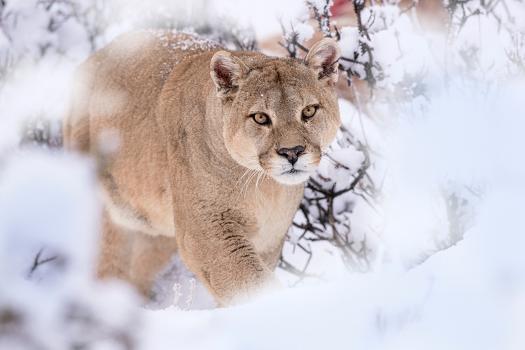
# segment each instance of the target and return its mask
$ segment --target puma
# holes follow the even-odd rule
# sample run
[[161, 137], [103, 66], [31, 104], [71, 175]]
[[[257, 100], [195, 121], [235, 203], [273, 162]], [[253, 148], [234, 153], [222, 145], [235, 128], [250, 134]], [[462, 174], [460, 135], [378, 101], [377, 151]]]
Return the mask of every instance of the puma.
[[64, 121], [64, 143], [68, 149], [97, 156], [104, 138], [116, 136], [119, 146], [100, 170], [99, 177], [104, 206], [103, 232], [97, 273], [100, 278], [115, 277], [128, 281], [147, 297], [157, 274], [174, 254], [180, 254], [181, 259], [206, 287], [220, 305], [228, 305], [276, 283], [273, 271], [277, 264], [286, 233], [303, 195], [304, 183], [318, 166], [323, 152], [333, 140], [340, 125], [338, 105], [334, 88], [338, 75], [337, 69], [340, 52], [334, 39], [325, 38], [315, 44], [304, 59], [269, 57], [257, 52], [230, 52], [209, 41], [192, 35], [170, 32], [141, 31], [123, 35], [90, 57], [78, 70], [69, 114]]

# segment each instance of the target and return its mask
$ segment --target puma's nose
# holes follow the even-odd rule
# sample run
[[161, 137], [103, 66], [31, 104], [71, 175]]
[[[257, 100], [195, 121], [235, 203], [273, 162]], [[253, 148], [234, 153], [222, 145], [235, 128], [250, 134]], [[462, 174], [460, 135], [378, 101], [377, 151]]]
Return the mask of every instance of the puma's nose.
[[292, 165], [296, 163], [299, 156], [304, 152], [305, 148], [299, 145], [291, 148], [281, 148], [277, 150], [277, 153], [281, 156], [286, 157], [287, 159]]

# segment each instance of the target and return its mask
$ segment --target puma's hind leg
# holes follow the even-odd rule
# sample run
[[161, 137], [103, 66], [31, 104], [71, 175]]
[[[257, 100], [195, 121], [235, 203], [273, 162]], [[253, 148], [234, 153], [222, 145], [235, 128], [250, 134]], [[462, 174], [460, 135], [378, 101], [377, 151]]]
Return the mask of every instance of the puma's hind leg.
[[156, 277], [169, 262], [171, 258], [176, 252], [176, 243], [174, 237], [157, 236], [153, 236], [139, 232], [127, 230], [113, 222], [106, 212], [103, 218], [103, 228], [100, 247], [100, 252], [97, 271], [97, 276], [102, 279], [109, 278], [114, 278], [126, 281], [133, 285], [142, 296], [150, 298], [150, 292]]
[[114, 223], [112, 221], [106, 210], [103, 216], [99, 256], [98, 255], [97, 277], [102, 279], [113, 278], [124, 280], [129, 280], [129, 272], [133, 242], [133, 238], [131, 233], [126, 231]]
[[177, 250], [176, 241], [174, 237], [158, 236], [154, 236], [136, 232], [133, 244], [130, 268], [130, 282], [137, 287], [141, 294], [149, 299], [152, 298], [151, 291], [156, 278], [161, 271], [166, 267]]

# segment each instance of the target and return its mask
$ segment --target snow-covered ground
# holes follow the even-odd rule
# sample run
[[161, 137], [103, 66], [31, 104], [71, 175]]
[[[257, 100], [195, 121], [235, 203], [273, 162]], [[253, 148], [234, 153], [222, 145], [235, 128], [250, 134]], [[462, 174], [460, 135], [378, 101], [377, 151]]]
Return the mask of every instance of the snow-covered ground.
[[[280, 31], [279, 20], [304, 19], [305, 8], [301, 1], [277, 2], [212, 1], [208, 2], [112, 1], [118, 12], [95, 11], [88, 3], [102, 7], [103, 1], [76, 2], [75, 12], [85, 14], [85, 22], [65, 21], [67, 25], [48, 32], [49, 13], [36, 6], [37, 1], [7, 1], [7, 9], [20, 15], [4, 17], [0, 37], [0, 64], [14, 62], [0, 83], [0, 349], [286, 349], [352, 348], [364, 349], [525, 349], [525, 263], [524, 182], [525, 78], [525, 4], [520, 0], [500, 2], [495, 13], [471, 17], [454, 36], [423, 31], [407, 11], [402, 13], [393, 5], [378, 6], [369, 12], [381, 20], [370, 26], [371, 44], [385, 74], [374, 97], [366, 106], [340, 99], [343, 122], [357, 142], [369, 146], [372, 163], [369, 173], [379, 191], [371, 204], [356, 192], [347, 193], [336, 205], [341, 222], [349, 224], [354, 242], [370, 248], [366, 273], [343, 262], [340, 251], [328, 242], [305, 241], [292, 229], [283, 257], [301, 267], [309, 257], [296, 244], [306, 244], [312, 253], [307, 272], [318, 277], [299, 280], [283, 269], [276, 272], [286, 286], [245, 304], [223, 309], [194, 310], [209, 305], [206, 294], [188, 272], [168, 269], [157, 284], [165, 299], [144, 309], [133, 291], [119, 282], [101, 283], [93, 278], [100, 210], [92, 162], [57, 150], [18, 148], [23, 124], [36, 117], [58, 120], [67, 106], [69, 78], [78, 62], [118, 33], [143, 24], [139, 19], [156, 18], [171, 5], [192, 23], [214, 14], [228, 14], [245, 25], [252, 24], [259, 39]], [[344, 141], [342, 132], [329, 155], [357, 170], [364, 154]], [[325, 159], [319, 174], [330, 175], [341, 189], [353, 180], [350, 174]], [[343, 52], [358, 50], [360, 34], [349, 26], [341, 32]], [[483, 10], [480, 1], [469, 0], [467, 11]], [[56, 10], [54, 22], [67, 18]], [[296, 25], [306, 37], [305, 23]], [[90, 35], [103, 28], [104, 35]], [[65, 1], [61, 11], [70, 11]], [[183, 283], [172, 285], [183, 276]]]

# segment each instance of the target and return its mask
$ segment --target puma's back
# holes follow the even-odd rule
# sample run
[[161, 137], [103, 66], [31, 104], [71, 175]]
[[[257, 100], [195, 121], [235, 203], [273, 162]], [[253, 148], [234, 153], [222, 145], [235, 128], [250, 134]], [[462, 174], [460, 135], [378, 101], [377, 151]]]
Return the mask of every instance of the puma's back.
[[71, 111], [64, 124], [64, 140], [66, 147], [95, 155], [108, 151], [102, 148], [118, 146], [119, 151], [105, 167], [101, 176], [113, 219], [131, 228], [138, 228], [147, 232], [168, 234], [173, 231], [173, 224], [167, 175], [166, 132], [166, 124], [156, 116], [160, 94], [175, 65], [184, 64], [184, 60], [196, 55], [201, 55], [217, 48], [215, 43], [189, 35], [169, 32], [141, 31], [123, 35], [92, 56], [78, 69]]

